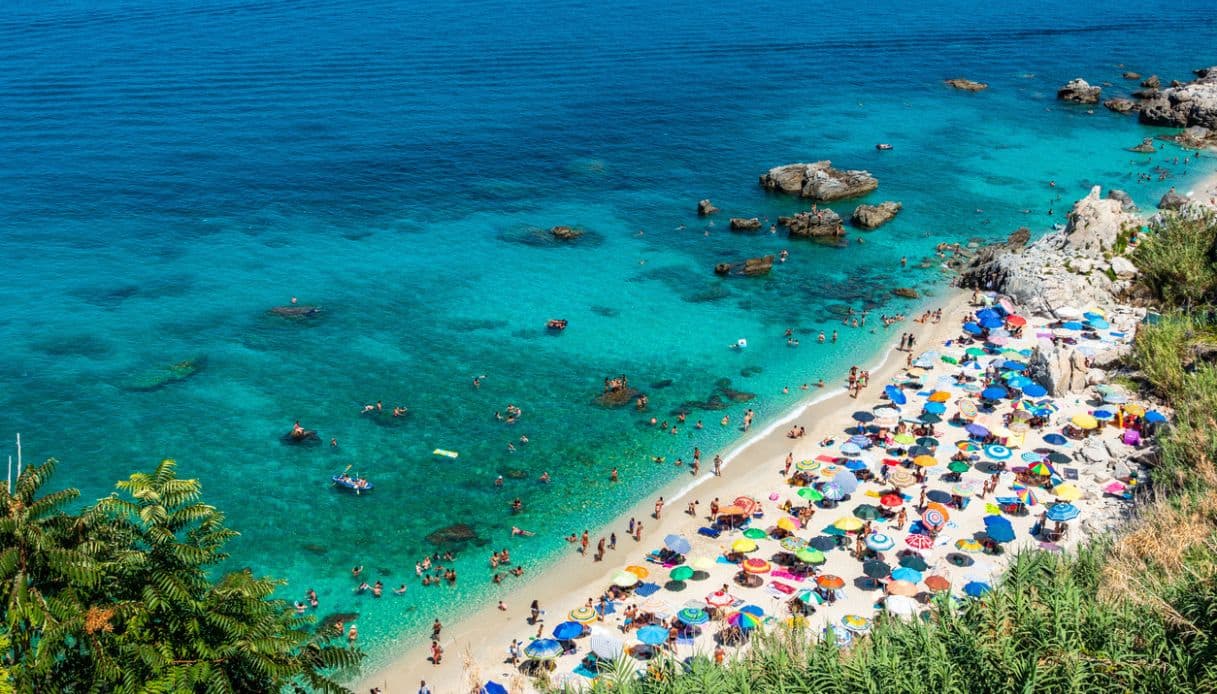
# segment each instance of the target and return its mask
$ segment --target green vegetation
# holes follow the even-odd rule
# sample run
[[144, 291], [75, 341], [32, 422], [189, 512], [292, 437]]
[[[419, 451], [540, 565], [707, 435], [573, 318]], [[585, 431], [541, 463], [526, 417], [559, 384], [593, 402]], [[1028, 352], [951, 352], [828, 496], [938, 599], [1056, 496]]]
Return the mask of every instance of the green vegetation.
[[328, 635], [312, 633], [311, 618], [297, 617], [287, 602], [270, 597], [280, 581], [252, 576], [247, 569], [216, 575], [215, 567], [227, 558], [223, 546], [238, 533], [225, 526], [223, 513], [202, 502], [199, 482], [177, 478], [173, 460], [162, 461], [152, 473], [137, 473], [117, 485], [120, 491], [75, 514], [69, 509], [80, 496], [74, 488], [43, 494], [57, 463], [50, 461], [23, 470], [11, 493], [0, 487], [0, 609], [8, 643], [3, 650], [17, 692], [204, 692], [347, 691], [326, 676], [333, 669], [355, 666], [363, 655], [357, 650], [329, 645]]
[[833, 643], [790, 629], [758, 638], [746, 655], [722, 668], [703, 655], [685, 665], [668, 661], [656, 665], [644, 680], [620, 669], [606, 673], [591, 689], [632, 694], [738, 692], [924, 692], [928, 694], [1003, 692], [1217, 692], [1217, 364], [1217, 329], [1212, 322], [1217, 295], [1217, 221], [1210, 216], [1189, 221], [1173, 219], [1136, 249], [1132, 258], [1142, 272], [1143, 290], [1159, 301], [1165, 315], [1157, 325], [1141, 327], [1127, 365], [1127, 383], [1169, 403], [1174, 412], [1170, 426], [1158, 435], [1159, 453], [1136, 517], [1116, 538], [1098, 538], [1067, 557], [1031, 551], [1017, 556], [995, 590], [981, 599], [954, 604], [948, 597], [937, 597], [929, 619], [911, 622], [880, 618], [871, 634], [842, 651]]

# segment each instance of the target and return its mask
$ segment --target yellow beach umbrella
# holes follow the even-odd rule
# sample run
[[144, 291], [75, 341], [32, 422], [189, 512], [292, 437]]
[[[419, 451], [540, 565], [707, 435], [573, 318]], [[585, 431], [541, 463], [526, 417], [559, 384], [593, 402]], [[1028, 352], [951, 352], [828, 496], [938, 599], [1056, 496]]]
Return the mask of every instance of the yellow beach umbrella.
[[950, 399], [951, 395], [948, 391], [939, 390], [932, 393], [928, 398], [929, 402], [945, 403]]
[[708, 571], [712, 569], [716, 561], [708, 557], [700, 556], [692, 559], [687, 564], [696, 571]]
[[1052, 493], [1056, 498], [1071, 502], [1079, 499], [1083, 496], [1081, 490], [1071, 483], [1066, 482], [1058, 485], [1052, 489]]
[[792, 517], [783, 517], [778, 520], [776, 524], [777, 527], [788, 532], [793, 532], [800, 528], [800, 522], [796, 519]]
[[758, 547], [756, 542], [747, 538], [742, 538], [733, 542], [731, 546], [732, 551], [744, 553], [755, 551]]
[[863, 526], [863, 522], [859, 519], [853, 516], [846, 516], [839, 519], [833, 524], [835, 528], [846, 532], [860, 530]]
[[1146, 411], [1144, 406], [1134, 403], [1125, 405], [1123, 409], [1127, 414], [1135, 416], [1143, 416]]
[[928, 455], [921, 455], [916, 457], [913, 461], [914, 464], [920, 467], [931, 467], [936, 466], [938, 462], [935, 457]]
[[624, 571], [635, 575], [640, 579], [646, 579], [649, 575], [649, 570], [644, 567], [636, 565], [626, 566]]
[[1081, 413], [1072, 417], [1071, 422], [1076, 426], [1082, 429], [1087, 430], [1098, 428], [1098, 422], [1096, 418], [1089, 414]]

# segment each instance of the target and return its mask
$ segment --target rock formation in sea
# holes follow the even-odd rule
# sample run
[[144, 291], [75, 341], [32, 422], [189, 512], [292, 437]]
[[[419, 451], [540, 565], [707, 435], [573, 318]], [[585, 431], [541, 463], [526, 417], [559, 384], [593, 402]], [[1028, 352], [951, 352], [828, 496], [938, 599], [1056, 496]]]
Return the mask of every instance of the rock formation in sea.
[[1094, 104], [1099, 102], [1101, 91], [1101, 87], [1091, 85], [1082, 78], [1075, 78], [1057, 90], [1057, 98], [1061, 100], [1077, 103], [1088, 104]]
[[563, 225], [551, 227], [550, 232], [554, 238], [564, 241], [571, 241], [583, 236], [584, 231], [580, 229]]
[[1188, 203], [1188, 198], [1176, 192], [1173, 188], [1161, 197], [1157, 205], [1158, 209], [1165, 210], [1178, 210]]
[[1123, 114], [1138, 111], [1141, 107], [1139, 103], [1133, 100], [1125, 98], [1113, 98], [1103, 101], [1103, 106], [1114, 112]]
[[1146, 99], [1139, 113], [1139, 118], [1142, 123], [1153, 125], [1182, 127], [1199, 126], [1206, 128], [1210, 131], [1217, 131], [1217, 66], [1195, 70], [1197, 79], [1189, 83], [1163, 89], [1157, 96]]
[[1128, 148], [1130, 151], [1138, 153], [1153, 153], [1157, 151], [1154, 141], [1152, 137], [1143, 138], [1141, 143], [1135, 146]]
[[852, 212], [851, 223], [856, 226], [868, 230], [875, 229], [893, 219], [902, 210], [902, 203], [893, 201], [886, 201], [876, 205], [860, 205]]
[[833, 168], [830, 161], [825, 160], [812, 163], [798, 163], [775, 167], [759, 177], [760, 183], [767, 190], [786, 193], [821, 202], [825, 202], [860, 196], [875, 190], [878, 186], [878, 181], [869, 172], [862, 170], [844, 170]]
[[839, 214], [830, 209], [825, 208], [814, 211], [805, 211], [792, 216], [783, 216], [778, 219], [779, 224], [786, 227], [790, 236], [807, 238], [822, 237], [839, 237], [844, 235], [844, 228], [842, 219]]
[[755, 231], [760, 229], [762, 224], [759, 218], [754, 217], [752, 218], [731, 218], [729, 221], [729, 228], [734, 231]]
[[708, 216], [717, 212], [718, 212], [718, 208], [713, 205], [709, 199], [703, 199], [698, 202], [697, 209], [697, 213], [699, 217]]
[[981, 91], [988, 88], [989, 84], [962, 78], [954, 78], [945, 80], [945, 84], [959, 90], [974, 92]]
[[1142, 77], [1140, 74], [1132, 71], [1127, 71], [1123, 73], [1122, 77], [1127, 80], [1138, 80]]
[[741, 263], [721, 262], [715, 265], [714, 272], [719, 275], [725, 275], [762, 276], [767, 274], [771, 271], [774, 261], [774, 255], [766, 255], [766, 256], [746, 259]]
[[903, 298], [912, 299], [918, 299], [920, 296], [919, 292], [914, 288], [906, 287], [898, 287], [891, 290], [892, 295]]

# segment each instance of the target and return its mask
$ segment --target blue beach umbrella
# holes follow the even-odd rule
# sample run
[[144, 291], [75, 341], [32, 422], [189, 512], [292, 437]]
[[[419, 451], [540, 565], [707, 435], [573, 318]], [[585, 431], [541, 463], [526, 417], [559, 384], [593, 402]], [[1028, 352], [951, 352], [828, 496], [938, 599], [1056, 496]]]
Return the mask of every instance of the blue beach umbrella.
[[1047, 518], [1052, 521], [1057, 522], [1065, 522], [1077, 518], [1080, 512], [1078, 508], [1071, 503], [1066, 502], [1054, 504], [1047, 512]]
[[644, 644], [653, 646], [661, 644], [667, 641], [669, 634], [668, 630], [662, 627], [653, 625], [640, 628], [635, 637]]
[[1144, 415], [1144, 420], [1149, 423], [1165, 423], [1167, 420], [1166, 416], [1160, 412], [1155, 410], [1151, 410]]
[[1000, 319], [1002, 314], [992, 308], [985, 308], [975, 313], [977, 320], [993, 319], [995, 318]]
[[1111, 391], [1104, 394], [1104, 402], [1111, 404], [1122, 404], [1128, 402], [1128, 396], [1119, 392]]
[[1023, 362], [1009, 360], [1005, 362], [1002, 368], [1015, 371], [1025, 371], [1029, 365]]
[[894, 548], [894, 540], [889, 536], [882, 533], [872, 533], [866, 537], [866, 543], [867, 547], [875, 551], [886, 551]]
[[852, 471], [846, 470], [834, 476], [831, 484], [837, 487], [845, 494], [852, 494], [857, 490], [859, 483], [857, 478]]
[[1068, 441], [1063, 435], [1055, 433], [1051, 433], [1043, 436], [1045, 442], [1051, 445], [1064, 445], [1068, 443]]
[[1093, 319], [1088, 321], [1091, 327], [1095, 329], [1106, 329], [1110, 327], [1110, 324], [1105, 320], [1099, 318], [1097, 319]]
[[1099, 313], [1091, 311], [1083, 312], [1083, 318], [1088, 321], [1098, 320], [1103, 319], [1103, 315]]
[[974, 423], [966, 425], [965, 429], [970, 436], [976, 438], [984, 438], [988, 436], [990, 432], [985, 426]]
[[1003, 543], [1009, 542], [1015, 540], [1015, 533], [1009, 520], [1001, 516], [989, 515], [991, 516], [985, 516], [984, 520], [987, 535], [996, 542]]
[[852, 471], [856, 471], [864, 469], [867, 467], [866, 463], [860, 460], [848, 460], [844, 465], [845, 469]]
[[1108, 421], [1114, 419], [1115, 416], [1113, 412], [1106, 410], [1101, 409], [1093, 412], [1092, 415], [1096, 419], [1100, 421]]
[[903, 405], [907, 403], [907, 398], [901, 389], [893, 385], [889, 385], [884, 388], [884, 391], [892, 402], [898, 405]]
[[488, 681], [479, 689], [479, 694], [508, 694], [508, 689], [503, 685], [493, 681]]
[[1044, 396], [1047, 392], [1044, 387], [1036, 383], [1033, 383], [1022, 388], [1023, 392], [1026, 396], [1035, 398]]
[[1037, 463], [1043, 461], [1044, 457], [1042, 454], [1034, 452], [1028, 451], [1021, 454], [1020, 457], [1022, 461], [1030, 463]]
[[892, 571], [890, 576], [894, 580], [901, 580], [916, 584], [922, 580], [922, 573], [916, 570], [903, 566]]
[[971, 322], [967, 322], [962, 327], [963, 331], [973, 335], [981, 335], [984, 331], [979, 324]]
[[998, 400], [1004, 398], [1008, 395], [1008, 391], [1004, 388], [1000, 386], [989, 386], [982, 391], [981, 396], [982, 398], [992, 400]]
[[1004, 460], [1010, 458], [1012, 454], [1011, 450], [1005, 446], [995, 444], [983, 447], [987, 456], [995, 460]]
[[582, 635], [584, 628], [581, 623], [572, 621], [568, 621], [558, 624], [553, 630], [553, 635], [556, 640], [570, 640], [578, 637]]
[[842, 445], [840, 450], [843, 455], [850, 456], [855, 456], [861, 454], [861, 447], [854, 443], [850, 442], [847, 442]]
[[965, 594], [971, 597], [979, 597], [991, 591], [992, 589], [988, 583], [977, 581], [971, 581], [964, 586], [963, 590]]
[[764, 609], [757, 605], [752, 604], [741, 607], [738, 611], [752, 614], [758, 617], [763, 617], [765, 613]]
[[938, 415], [945, 413], [946, 408], [944, 403], [936, 402], [925, 403], [923, 410], [928, 413]]
[[564, 651], [561, 645], [557, 640], [551, 639], [537, 639], [527, 644], [524, 648], [524, 654], [531, 659], [540, 660], [550, 660], [558, 657]]
[[666, 548], [678, 554], [687, 554], [691, 549], [691, 543], [687, 539], [680, 535], [670, 534], [665, 537], [664, 542]]
[[864, 435], [857, 434], [850, 437], [847, 442], [857, 446], [861, 449], [869, 448], [872, 444], [870, 438]]
[[830, 482], [823, 485], [821, 491], [825, 498], [830, 500], [837, 501], [844, 498], [845, 494], [840, 486], [834, 482]]
[[1062, 324], [1062, 328], [1069, 330], [1082, 330], [1083, 326], [1081, 322], [1075, 321], [1067, 321]]
[[999, 328], [1003, 325], [1003, 321], [999, 318], [984, 318], [979, 323], [980, 327], [990, 329]]
[[924, 412], [917, 419], [917, 421], [927, 424], [935, 424], [943, 421], [940, 415], [928, 412]]
[[1006, 372], [1011, 375], [1007, 380], [1007, 385], [1012, 388], [1020, 389], [1021, 390], [1035, 383], [1032, 380], [1016, 372]]
[[852, 416], [855, 421], [866, 423], [874, 420], [875, 416], [871, 412], [867, 411], [855, 411]]

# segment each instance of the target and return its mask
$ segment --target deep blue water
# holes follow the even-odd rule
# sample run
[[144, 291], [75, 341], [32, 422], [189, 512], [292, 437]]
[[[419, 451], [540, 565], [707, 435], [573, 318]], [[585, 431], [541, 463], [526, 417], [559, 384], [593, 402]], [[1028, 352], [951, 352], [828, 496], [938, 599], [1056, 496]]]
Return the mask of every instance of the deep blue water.
[[[680, 472], [649, 460], [721, 449], [739, 434], [714, 411], [694, 412], [708, 427], [659, 434], [635, 412], [594, 407], [603, 377], [623, 373], [650, 393], [652, 413], [665, 420], [685, 401], [707, 399], [721, 379], [757, 398], [726, 410], [736, 420], [751, 406], [762, 423], [795, 405], [799, 385], [876, 358], [884, 334], [839, 327], [846, 306], [890, 313], [910, 308], [888, 294], [893, 285], [937, 292], [938, 269], [914, 269], [938, 242], [1001, 237], [1020, 226], [1045, 231], [1093, 184], [1126, 188], [1142, 204], [1212, 168], [1185, 164], [1178, 150], [1147, 157], [1123, 151], [1149, 133], [1130, 117], [1056, 103], [1055, 87], [1078, 75], [1128, 93], [1125, 68], [1185, 80], [1191, 68], [1217, 63], [1217, 26], [1207, 2], [1116, 2], [1098, 12], [1078, 2], [1018, 9], [967, 2], [845, 4], [436, 2], [218, 2], [6, 3], [0, 21], [0, 432], [22, 432], [27, 456], [61, 458], [60, 481], [99, 497], [131, 471], [171, 455], [242, 532], [232, 560], [288, 579], [287, 598], [317, 587], [325, 612], [352, 610], [377, 660], [436, 613], [451, 614], [492, 598], [483, 548], [464, 553], [457, 590], [412, 588], [407, 598], [352, 597], [349, 567], [362, 563], [392, 587], [409, 578], [432, 530], [458, 521], [535, 567], [560, 546], [560, 534], [601, 523]], [[845, 249], [725, 231], [728, 215], [773, 217], [807, 206], [762, 192], [756, 177], [775, 164], [822, 159], [875, 173], [882, 185], [868, 200], [902, 200], [898, 220]], [[715, 278], [712, 264], [786, 249], [791, 259], [764, 279]], [[376, 481], [376, 492], [357, 499], [330, 489], [329, 475], [350, 465]], [[277, 441], [296, 418], [341, 446], [298, 450]], [[315, 320], [289, 321], [265, 313], [293, 296], [325, 308]], [[535, 228], [577, 224], [590, 233], [572, 246], [538, 242]], [[148, 391], [149, 378], [186, 359], [206, 365], [193, 377]], [[405, 419], [361, 417], [363, 403], [408, 404]], [[940, 84], [953, 75], [988, 81], [989, 91], [967, 95]], [[711, 221], [696, 219], [694, 203], [707, 196], [724, 211]], [[515, 426], [493, 419], [510, 402], [526, 411]], [[815, 346], [816, 331], [842, 329], [836, 348]], [[1170, 180], [1139, 185], [1136, 173], [1169, 169]], [[543, 533], [527, 542], [508, 538], [513, 523]], [[560, 337], [542, 329], [550, 316], [570, 319]], [[456, 462], [432, 458], [436, 446], [461, 451]], [[611, 494], [606, 471], [615, 465], [624, 479]], [[524, 433], [532, 442], [511, 454], [505, 445]], [[786, 327], [795, 327], [803, 346], [785, 345]], [[516, 495], [526, 504], [520, 517], [506, 509]], [[725, 348], [741, 336], [750, 342], [742, 353]], [[522, 476], [494, 489], [495, 475]]]

